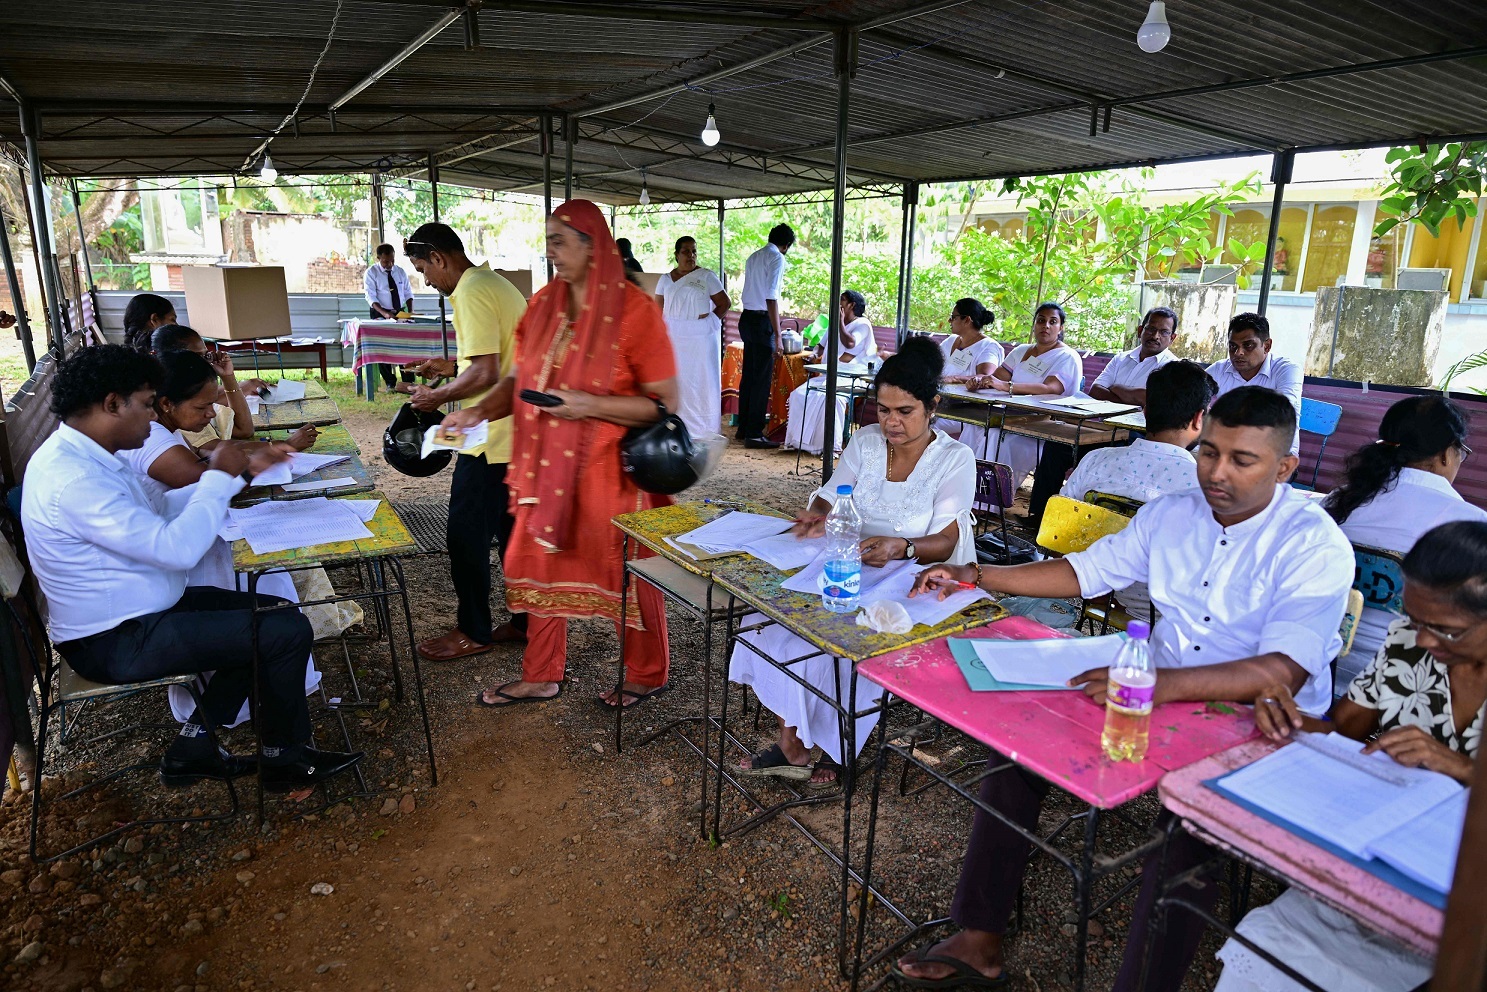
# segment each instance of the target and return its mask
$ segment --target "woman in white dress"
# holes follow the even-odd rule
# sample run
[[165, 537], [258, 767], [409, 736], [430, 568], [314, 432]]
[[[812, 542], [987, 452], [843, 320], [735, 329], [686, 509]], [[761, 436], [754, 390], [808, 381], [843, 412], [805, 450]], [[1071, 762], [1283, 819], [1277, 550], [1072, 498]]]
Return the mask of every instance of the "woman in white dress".
[[675, 354], [680, 392], [680, 408], [677, 412], [693, 437], [718, 433], [721, 427], [721, 382], [722, 320], [732, 304], [718, 276], [710, 270], [698, 266], [696, 240], [684, 236], [675, 243], [676, 268], [658, 277], [655, 296], [662, 309]]
[[[824, 446], [825, 416], [825, 379], [822, 375], [797, 386], [787, 398], [787, 419], [785, 447], [799, 448], [813, 454], [820, 454]], [[866, 297], [856, 290], [845, 290], [840, 299], [839, 364], [862, 364], [876, 360], [878, 351], [871, 323], [865, 316]], [[841, 452], [841, 436], [847, 412], [848, 382], [844, 379], [837, 383], [834, 428], [835, 435], [834, 452]], [[817, 362], [825, 361], [825, 344], [818, 351]]]
[[[952, 336], [944, 347], [948, 348], [942, 382], [948, 384], [964, 384], [974, 378], [992, 374], [1004, 359], [1004, 352], [1000, 344], [986, 334], [986, 330], [994, 324], [995, 315], [974, 298], [962, 298], [956, 302], [948, 320]], [[965, 424], [937, 418], [933, 427], [958, 439]]]
[[[1439, 525], [1458, 520], [1487, 521], [1487, 512], [1465, 501], [1452, 485], [1468, 453], [1468, 417], [1461, 407], [1442, 395], [1408, 397], [1391, 406], [1380, 423], [1379, 440], [1361, 448], [1348, 457], [1346, 481], [1324, 499], [1324, 507], [1353, 544], [1406, 554], [1423, 534]], [[1360, 618], [1350, 653], [1338, 659], [1334, 685], [1346, 687], [1377, 654], [1389, 626], [1398, 616], [1379, 609], [1365, 608]]]
[[[802, 537], [820, 536], [839, 486], [853, 486], [853, 500], [863, 520], [861, 552], [864, 567], [881, 567], [894, 560], [965, 563], [975, 560], [973, 522], [970, 510], [975, 491], [975, 465], [968, 448], [931, 428], [943, 358], [938, 346], [924, 337], [909, 338], [900, 352], [885, 361], [875, 383], [880, 423], [855, 432], [829, 482], [816, 492], [807, 511], [798, 518], [793, 532]], [[730, 664], [730, 679], [752, 687], [761, 703], [779, 717], [779, 741], [743, 764], [742, 773], [830, 783], [838, 777], [843, 760], [843, 730], [837, 711], [749, 649], [735, 645]], [[791, 669], [829, 697], [841, 686], [845, 695], [852, 675], [852, 664], [817, 655]], [[805, 641], [776, 625], [741, 636], [772, 658], [791, 661], [814, 650]], [[882, 693], [873, 683], [859, 679], [856, 690], [858, 709], [871, 705]], [[878, 719], [875, 715], [857, 720], [855, 738], [859, 752]], [[812, 768], [809, 750], [818, 744], [824, 753]]]
[[[219, 385], [216, 371], [206, 359], [189, 351], [171, 351], [158, 356], [165, 372], [155, 403], [157, 417], [142, 448], [119, 451], [119, 456], [139, 475], [141, 487], [159, 510], [169, 515], [175, 500], [170, 493], [194, 485], [206, 471], [207, 462], [186, 442], [181, 432], [200, 432], [215, 416]], [[187, 586], [209, 586], [226, 589], [240, 589], [233, 565], [230, 545], [219, 538], [187, 577]], [[258, 585], [258, 592], [296, 602], [300, 601], [289, 573], [280, 572], [264, 575]], [[257, 474], [282, 458], [264, 449], [293, 450], [283, 442], [272, 445], [256, 445], [249, 453], [250, 472]], [[170, 705], [178, 721], [186, 723], [195, 707], [189, 692], [176, 685], [170, 689]], [[318, 687], [320, 678], [312, 657], [307, 665], [306, 694]], [[233, 726], [249, 718], [247, 702]], [[209, 674], [200, 677], [203, 686]]]
[[[1033, 342], [1015, 347], [992, 375], [975, 377], [966, 384], [972, 389], [1021, 396], [1038, 396], [1050, 399], [1072, 396], [1079, 392], [1082, 376], [1082, 359], [1074, 349], [1063, 342], [1065, 315], [1061, 306], [1050, 302], [1041, 304], [1033, 316]], [[967, 424], [959, 439], [970, 446], [977, 459], [1004, 463], [1011, 468], [1015, 487], [1020, 486], [1036, 465], [1040, 454], [1040, 442], [1028, 437], [1003, 433], [998, 427], [990, 430]]]

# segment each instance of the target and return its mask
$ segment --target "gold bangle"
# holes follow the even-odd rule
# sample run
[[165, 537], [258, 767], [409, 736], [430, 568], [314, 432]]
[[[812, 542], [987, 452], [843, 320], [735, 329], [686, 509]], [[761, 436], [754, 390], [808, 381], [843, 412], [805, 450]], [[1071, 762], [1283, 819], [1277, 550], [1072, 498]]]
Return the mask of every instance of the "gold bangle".
[[241, 391], [240, 389], [230, 388], [225, 388], [224, 386], [224, 391], [228, 393], [240, 393]]
[[981, 585], [983, 576], [981, 563], [977, 560], [972, 564], [975, 569], [975, 585], [979, 588]]

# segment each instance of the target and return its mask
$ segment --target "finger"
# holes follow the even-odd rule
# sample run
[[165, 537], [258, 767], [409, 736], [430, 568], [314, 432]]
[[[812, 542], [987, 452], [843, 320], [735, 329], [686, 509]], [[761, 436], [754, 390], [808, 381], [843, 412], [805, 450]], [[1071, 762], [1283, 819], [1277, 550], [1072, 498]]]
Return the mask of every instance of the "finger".
[[1083, 685], [1097, 679], [1103, 680], [1106, 675], [1106, 669], [1102, 668], [1098, 668], [1085, 671], [1069, 679], [1067, 684], [1072, 687]]
[[1280, 709], [1291, 726], [1300, 729], [1303, 725], [1303, 718], [1293, 696], [1288, 692], [1282, 692], [1277, 698]]

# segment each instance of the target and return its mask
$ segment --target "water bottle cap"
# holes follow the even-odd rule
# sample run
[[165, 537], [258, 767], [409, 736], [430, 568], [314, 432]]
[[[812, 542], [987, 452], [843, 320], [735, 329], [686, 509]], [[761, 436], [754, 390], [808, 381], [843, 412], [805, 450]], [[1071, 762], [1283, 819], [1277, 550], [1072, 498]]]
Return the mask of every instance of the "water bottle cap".
[[841, 496], [851, 495], [853, 490], [851, 485], [839, 485], [836, 490], [837, 494]]
[[1128, 623], [1126, 631], [1129, 638], [1134, 639], [1144, 640], [1148, 638], [1150, 634], [1150, 625], [1147, 621], [1133, 620]]

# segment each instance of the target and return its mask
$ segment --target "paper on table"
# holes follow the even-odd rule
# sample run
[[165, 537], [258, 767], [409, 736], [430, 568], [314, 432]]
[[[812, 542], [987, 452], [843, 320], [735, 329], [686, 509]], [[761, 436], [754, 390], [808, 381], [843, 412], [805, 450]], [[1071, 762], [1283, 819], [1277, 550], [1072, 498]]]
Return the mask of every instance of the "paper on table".
[[272, 466], [267, 470], [254, 477], [252, 486], [284, 486], [290, 483], [293, 478], [305, 475], [336, 463], [349, 460], [350, 455], [321, 455], [302, 452], [295, 452], [287, 460]]
[[441, 427], [436, 425], [426, 430], [421, 451], [421, 457], [427, 458], [436, 451], [463, 451], [484, 445], [488, 439], [488, 421], [483, 421], [463, 431], [457, 439], [441, 442], [437, 439], [441, 437]]
[[1024, 683], [1063, 687], [1074, 676], [1094, 668], [1109, 667], [1125, 638], [1120, 634], [1112, 634], [1107, 636], [1013, 641], [977, 640], [975, 646], [977, 655], [990, 673], [1001, 682]]
[[231, 516], [256, 555], [339, 542], [371, 538], [371, 534], [354, 509], [341, 502], [317, 497], [296, 501], [273, 501], [246, 508], [229, 510]]
[[1369, 844], [1368, 851], [1372, 856], [1391, 865], [1405, 875], [1442, 893], [1450, 892], [1461, 841], [1469, 794], [1469, 790], [1462, 790], [1393, 831], [1387, 833]]
[[921, 568], [900, 570], [874, 590], [872, 599], [892, 598], [902, 603], [912, 619], [918, 624], [934, 626], [980, 601], [993, 598], [981, 588], [957, 591], [941, 601], [932, 595], [922, 595], [910, 598], [908, 594]]
[[752, 542], [744, 547], [743, 551], [783, 571], [806, 567], [826, 550], [826, 537], [799, 538], [787, 532]]
[[949, 637], [946, 641], [951, 653], [967, 682], [969, 689], [974, 692], [995, 691], [1052, 691], [1058, 689], [1068, 690], [1068, 686], [1056, 686], [1022, 683], [1008, 683], [1000, 681], [986, 669], [975, 649], [978, 638], [965, 638]]
[[[859, 588], [859, 601], [866, 603], [871, 595], [891, 578], [905, 569], [912, 562], [905, 560], [888, 561], [882, 568], [863, 566]], [[782, 588], [810, 595], [820, 593], [819, 578], [824, 568], [826, 558], [824, 552], [801, 571], [782, 583]], [[873, 598], [898, 598], [891, 596], [873, 595]]]
[[245, 399], [251, 415], [259, 415], [262, 404], [262, 398], [256, 395], [247, 395]]
[[786, 518], [733, 510], [685, 534], [677, 535], [677, 541], [694, 546], [710, 554], [719, 554], [742, 551], [750, 544], [763, 538], [779, 534], [792, 526], [793, 521]]
[[372, 520], [383, 501], [378, 499], [345, 499], [336, 501], [349, 507], [354, 511], [363, 523], [368, 523]]
[[354, 477], [347, 476], [331, 479], [310, 481], [283, 485], [282, 489], [286, 492], [303, 492], [327, 490], [349, 486], [358, 483]]
[[[1287, 746], [1221, 779], [1222, 789], [1359, 857], [1366, 857], [1369, 844], [1398, 829], [1424, 811], [1454, 796], [1463, 788], [1452, 779], [1436, 772], [1399, 766], [1395, 771], [1403, 772], [1410, 785], [1394, 785], [1315, 750], [1299, 746]], [[1334, 733], [1327, 738], [1337, 746], [1360, 752], [1364, 744]]]
[[1099, 400], [1086, 396], [1074, 396], [1065, 398], [1045, 401], [1051, 406], [1062, 407], [1095, 416], [1108, 416], [1140, 409], [1137, 405], [1133, 404]]
[[304, 399], [306, 392], [305, 382], [289, 379], [282, 379], [270, 388], [267, 396], [262, 399], [269, 404], [276, 404]]

